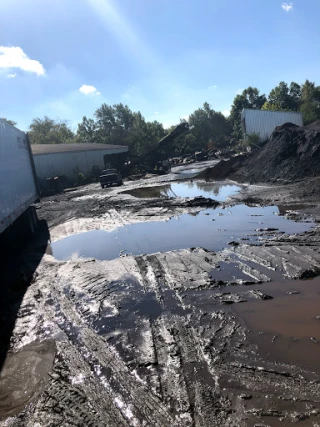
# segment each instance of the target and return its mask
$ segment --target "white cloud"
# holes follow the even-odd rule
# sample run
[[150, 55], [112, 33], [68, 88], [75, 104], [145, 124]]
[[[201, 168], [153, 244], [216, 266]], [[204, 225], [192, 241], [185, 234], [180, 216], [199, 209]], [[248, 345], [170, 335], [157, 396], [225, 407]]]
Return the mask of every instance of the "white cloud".
[[15, 73], [11, 73], [13, 74], [8, 74], [7, 77], [10, 78], [15, 78], [17, 74]]
[[15, 68], [22, 70], [27, 72], [34, 73], [40, 76], [45, 74], [45, 70], [43, 66], [39, 61], [30, 59], [24, 52], [20, 47], [10, 47], [0, 46], [0, 69], [7, 69], [9, 70]]
[[225, 110], [223, 112], [222, 110], [222, 114], [226, 117], [229, 117], [230, 115], [230, 110]]
[[237, 95], [241, 95], [244, 90], [245, 89], [238, 89], [236, 93]]
[[293, 3], [289, 2], [291, 3], [282, 3], [282, 6], [281, 6], [283, 10], [285, 10], [287, 12], [291, 11], [293, 8]]
[[84, 83], [79, 89], [79, 91], [85, 95], [95, 94], [96, 95], [100, 95], [100, 94], [95, 87], [90, 85], [85, 85]]
[[214, 91], [217, 87], [216, 85], [212, 85], [208, 87], [209, 92], [210, 91]]
[[156, 112], [153, 113], [156, 115], [158, 115], [159, 114], [157, 110]]

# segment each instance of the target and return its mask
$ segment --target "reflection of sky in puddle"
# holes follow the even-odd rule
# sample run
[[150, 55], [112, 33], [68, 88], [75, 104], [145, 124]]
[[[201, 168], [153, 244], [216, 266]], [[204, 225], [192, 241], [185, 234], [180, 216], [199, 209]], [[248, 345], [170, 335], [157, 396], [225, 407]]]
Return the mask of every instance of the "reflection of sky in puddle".
[[241, 188], [238, 186], [229, 184], [198, 182], [182, 182], [178, 183], [167, 184], [162, 186], [137, 188], [135, 189], [126, 191], [125, 193], [130, 194], [135, 197], [142, 198], [174, 197], [190, 197], [190, 198], [202, 196], [208, 198], [212, 198], [219, 201], [225, 201], [230, 196], [238, 192]]
[[[249, 207], [245, 205], [239, 205], [226, 209], [207, 209], [196, 215], [183, 214], [168, 221], [156, 222], [138, 223], [120, 227], [116, 230], [109, 232], [102, 230], [97, 230], [74, 235], [53, 243], [52, 247], [53, 255], [58, 259], [69, 259], [75, 256], [92, 257], [100, 260], [117, 258], [122, 251], [126, 254], [138, 255], [197, 247], [202, 247], [215, 251], [223, 249], [232, 240], [238, 240], [251, 234], [260, 234], [255, 229], [275, 228], [287, 233], [297, 233], [305, 231], [312, 227], [312, 223], [295, 222], [274, 214], [279, 212], [277, 207]], [[260, 236], [249, 236], [251, 242], [257, 242]], [[263, 215], [255, 217], [251, 215]]]

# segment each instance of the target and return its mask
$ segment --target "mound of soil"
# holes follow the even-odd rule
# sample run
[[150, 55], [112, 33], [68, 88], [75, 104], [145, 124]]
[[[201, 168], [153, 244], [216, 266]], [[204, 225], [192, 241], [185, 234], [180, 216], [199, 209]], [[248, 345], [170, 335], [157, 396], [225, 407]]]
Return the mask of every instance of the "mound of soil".
[[265, 146], [261, 150], [254, 152], [250, 157], [240, 156], [232, 158], [228, 161], [222, 161], [213, 168], [208, 169], [202, 172], [199, 177], [206, 179], [222, 179], [229, 178], [241, 182], [259, 183], [276, 182], [286, 183], [312, 177], [320, 176], [320, 120], [306, 126], [300, 127], [291, 123], [287, 123], [276, 128]]
[[228, 177], [239, 169], [243, 163], [244, 160], [248, 157], [245, 153], [241, 155], [238, 155], [227, 160], [222, 160], [214, 166], [206, 169], [201, 172], [197, 175], [197, 178], [208, 180], [213, 179], [224, 179]]
[[274, 181], [290, 182], [302, 179], [308, 177], [312, 177], [320, 175], [320, 120], [310, 125], [303, 127], [299, 127], [293, 124], [288, 123], [278, 127], [274, 131], [266, 145], [260, 150], [248, 158], [237, 171], [231, 173], [229, 177], [236, 180], [243, 181], [248, 181], [252, 183], [263, 182], [276, 182]]

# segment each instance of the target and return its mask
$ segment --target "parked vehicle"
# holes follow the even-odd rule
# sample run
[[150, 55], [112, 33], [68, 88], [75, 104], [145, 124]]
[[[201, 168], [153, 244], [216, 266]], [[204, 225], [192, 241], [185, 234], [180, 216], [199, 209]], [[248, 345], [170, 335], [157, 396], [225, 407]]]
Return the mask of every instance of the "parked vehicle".
[[121, 186], [123, 183], [122, 177], [120, 173], [117, 169], [113, 168], [110, 168], [103, 171], [99, 178], [102, 189], [103, 188], [110, 186], [114, 184]]
[[37, 217], [35, 209], [32, 205], [39, 199], [39, 194], [35, 169], [29, 141], [28, 135], [5, 121], [0, 119], [0, 235], [7, 234], [12, 231], [17, 231], [17, 235], [24, 234], [33, 234], [37, 226]]

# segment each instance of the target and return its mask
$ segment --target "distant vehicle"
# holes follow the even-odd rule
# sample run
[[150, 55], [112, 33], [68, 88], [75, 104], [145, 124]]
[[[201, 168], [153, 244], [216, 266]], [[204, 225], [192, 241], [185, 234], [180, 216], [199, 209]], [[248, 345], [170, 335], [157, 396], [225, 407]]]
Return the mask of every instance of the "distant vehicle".
[[165, 161], [160, 161], [156, 166], [159, 172], [159, 174], [166, 174], [171, 172], [171, 165], [169, 161], [167, 160], [163, 160]]
[[122, 177], [120, 173], [117, 169], [113, 168], [109, 168], [105, 170], [104, 170], [100, 176], [99, 179], [102, 188], [104, 188], [112, 185], [115, 184], [119, 186], [123, 185], [123, 182]]

